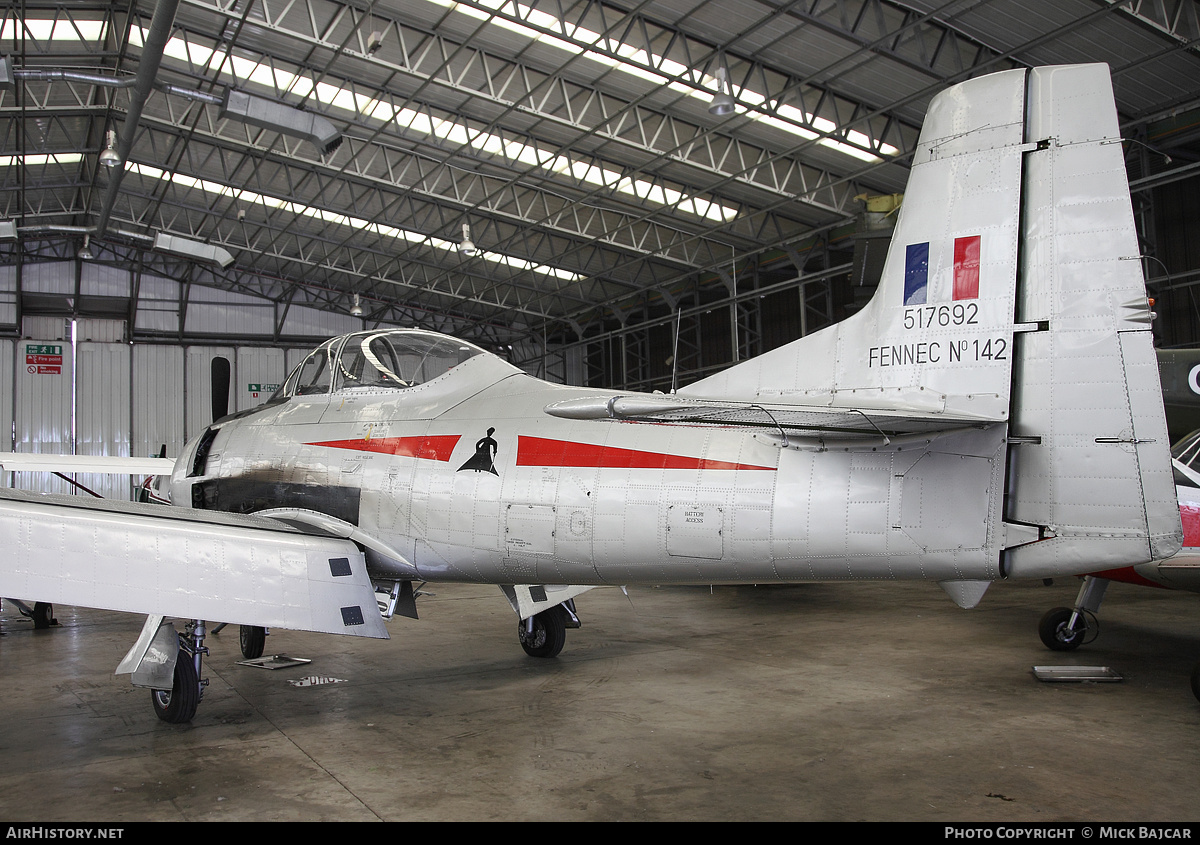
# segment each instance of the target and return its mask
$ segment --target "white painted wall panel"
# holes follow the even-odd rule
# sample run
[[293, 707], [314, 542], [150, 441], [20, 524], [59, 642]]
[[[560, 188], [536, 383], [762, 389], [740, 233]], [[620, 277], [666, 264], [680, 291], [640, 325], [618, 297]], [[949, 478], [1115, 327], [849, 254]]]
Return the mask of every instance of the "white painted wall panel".
[[239, 411], [255, 407], [266, 401], [283, 381], [286, 375], [286, 355], [284, 350], [270, 347], [242, 347], [237, 350], [236, 371], [236, 380], [233, 384], [233, 394], [234, 404], [231, 409]]
[[150, 301], [140, 300], [135, 319], [135, 327], [136, 331], [178, 334], [179, 309], [178, 302]]
[[22, 336], [29, 338], [38, 338], [54, 340], [70, 343], [69, 323], [65, 318], [57, 316], [27, 316], [22, 319]]
[[56, 263], [27, 263], [22, 266], [22, 289], [26, 292], [74, 294], [75, 288], [75, 273], [74, 262], [58, 262]]
[[83, 262], [81, 266], [80, 287], [81, 294], [90, 295], [128, 297], [131, 291], [131, 271], [119, 267], [91, 262]]
[[173, 279], [144, 273], [141, 278], [139, 286], [139, 295], [140, 299], [163, 300], [177, 304], [180, 297], [181, 283]]
[[[223, 334], [240, 336], [272, 336], [274, 329], [274, 303], [264, 300], [254, 300], [238, 303], [212, 301], [211, 294], [222, 292], [206, 290], [203, 295], [204, 301], [190, 300], [186, 315], [186, 331], [201, 334]], [[192, 296], [198, 295], [193, 287]]]
[[16, 267], [9, 266], [0, 269], [0, 323], [9, 326], [15, 326], [17, 320], [16, 297]]
[[325, 338], [362, 330], [366, 327], [362, 319], [346, 314], [342, 314], [294, 305], [287, 311], [281, 334], [292, 336], [310, 336]]
[[[80, 342], [78, 346], [76, 366], [76, 454], [130, 456], [131, 407], [131, 347], [124, 343]], [[106, 474], [78, 474], [76, 480], [106, 498], [129, 499], [132, 487], [130, 476]]]
[[176, 457], [182, 452], [185, 440], [184, 348], [176, 346], [139, 345], [134, 346], [132, 352], [133, 375], [132, 392], [132, 430], [130, 444], [131, 455], [139, 457], [157, 455], [162, 445], [167, 444], [167, 457]]
[[75, 336], [77, 340], [106, 343], [121, 343], [125, 341], [125, 320], [121, 319], [93, 318], [81, 318], [76, 321], [76, 329]]
[[[15, 341], [0, 341], [0, 450], [12, 451], [12, 426], [14, 403], [14, 389], [13, 391]], [[4, 471], [0, 476], [0, 485], [11, 486], [12, 474]]]
[[174, 280], [143, 273], [138, 288], [138, 300], [135, 321], [135, 329], [143, 331], [178, 333], [181, 289], [180, 283]]
[[[49, 454], [72, 454], [73, 450], [71, 426], [72, 410], [72, 359], [70, 342], [51, 337], [45, 340], [23, 339], [16, 342], [15, 388], [15, 451]], [[14, 486], [40, 492], [68, 493], [71, 486], [47, 473], [23, 473], [14, 473]]]

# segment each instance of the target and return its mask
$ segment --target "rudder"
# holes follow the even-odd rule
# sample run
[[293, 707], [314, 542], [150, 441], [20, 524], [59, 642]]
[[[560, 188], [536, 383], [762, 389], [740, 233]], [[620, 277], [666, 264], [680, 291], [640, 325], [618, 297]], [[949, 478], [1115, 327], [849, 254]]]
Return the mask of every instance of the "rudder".
[[1016, 336], [1007, 519], [1042, 527], [1046, 540], [1008, 551], [1005, 572], [1016, 577], [1038, 577], [1170, 556], [1180, 549], [1182, 536], [1169, 456], [1169, 445], [1137, 239], [1109, 74], [1106, 65], [1079, 65], [1029, 70], [1026, 138], [1035, 147], [1024, 157], [1023, 241], [1018, 293], [1018, 321], [1035, 329]]

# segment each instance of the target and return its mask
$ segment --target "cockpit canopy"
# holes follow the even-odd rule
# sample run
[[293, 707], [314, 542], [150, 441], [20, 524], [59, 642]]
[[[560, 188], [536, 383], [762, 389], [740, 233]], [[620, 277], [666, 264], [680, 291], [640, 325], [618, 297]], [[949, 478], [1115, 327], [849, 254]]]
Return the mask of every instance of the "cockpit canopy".
[[427, 382], [440, 376], [467, 359], [486, 351], [471, 344], [440, 334], [410, 329], [389, 329], [358, 332], [329, 340], [313, 351], [290, 375], [277, 394], [276, 398], [319, 394], [360, 388], [374, 390], [405, 389]]

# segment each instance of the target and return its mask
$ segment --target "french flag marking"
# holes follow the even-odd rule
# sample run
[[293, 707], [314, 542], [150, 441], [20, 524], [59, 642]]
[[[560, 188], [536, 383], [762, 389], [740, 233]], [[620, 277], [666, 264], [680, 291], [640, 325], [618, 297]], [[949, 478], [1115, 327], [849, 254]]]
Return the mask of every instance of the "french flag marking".
[[919, 305], [927, 303], [928, 289], [928, 272], [929, 242], [911, 244], [906, 247], [906, 253], [904, 283], [904, 305]]
[[[981, 235], [956, 238], [954, 242], [952, 277], [952, 301], [978, 299], [979, 290]], [[907, 306], [927, 304], [930, 300], [929, 287], [929, 242], [911, 244], [906, 247], [903, 304]]]
[[955, 239], [954, 246], [953, 281], [953, 300], [977, 299], [979, 294], [979, 277], [981, 236], [970, 236]]

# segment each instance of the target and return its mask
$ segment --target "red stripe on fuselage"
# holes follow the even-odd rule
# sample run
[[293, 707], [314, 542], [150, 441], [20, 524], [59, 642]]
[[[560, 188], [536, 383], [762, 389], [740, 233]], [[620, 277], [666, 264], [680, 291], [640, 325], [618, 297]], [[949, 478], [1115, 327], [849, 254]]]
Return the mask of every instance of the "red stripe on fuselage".
[[775, 467], [753, 465], [591, 444], [541, 438], [521, 435], [518, 440], [516, 465], [521, 466], [546, 466], [612, 468], [682, 469], [751, 470], [774, 471]]
[[1193, 504], [1186, 504], [1180, 503], [1180, 510], [1184, 538], [1183, 543], [1184, 548], [1191, 548], [1200, 547], [1200, 506]]
[[1152, 581], [1137, 573], [1134, 567], [1124, 567], [1116, 569], [1107, 570], [1090, 574], [1094, 577], [1123, 582], [1140, 586], [1145, 586], [1163, 588], [1164, 585]]
[[381, 438], [328, 441], [305, 444], [355, 451], [378, 453], [446, 462], [450, 460], [453, 450], [462, 435], [387, 437]]
[[[1189, 503], [1180, 503], [1180, 513], [1184, 537], [1183, 544], [1184, 550], [1193, 549], [1200, 547], [1200, 506]], [[1123, 567], [1116, 569], [1092, 573], [1093, 576], [1143, 586], [1164, 587], [1164, 585], [1150, 580], [1136, 572], [1135, 567]]]

